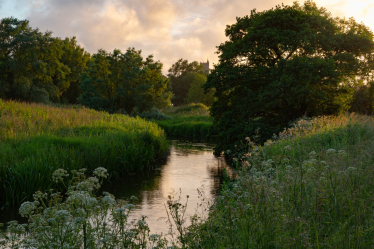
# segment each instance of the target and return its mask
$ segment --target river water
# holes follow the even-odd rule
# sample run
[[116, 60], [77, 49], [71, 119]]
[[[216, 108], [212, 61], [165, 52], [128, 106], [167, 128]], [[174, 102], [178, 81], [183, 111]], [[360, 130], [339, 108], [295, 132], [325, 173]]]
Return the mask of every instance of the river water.
[[[172, 141], [172, 145], [170, 149], [170, 153], [165, 164], [151, 172], [140, 173], [118, 180], [108, 182], [104, 187], [104, 190], [112, 194], [118, 199], [122, 199], [129, 200], [133, 195], [138, 199], [133, 203], [136, 208], [132, 213], [130, 219], [138, 219], [143, 215], [148, 217], [146, 220], [150, 228], [150, 233], [166, 234], [169, 227], [167, 223], [165, 206], [169, 195], [173, 196], [176, 198], [181, 197], [182, 203], [185, 203], [187, 194], [189, 195], [186, 215], [193, 215], [196, 211], [200, 213], [203, 211], [199, 205], [203, 201], [206, 205], [209, 200], [211, 204], [214, 197], [218, 195], [223, 181], [223, 173], [225, 169], [228, 173], [231, 169], [227, 166], [222, 158], [218, 158], [213, 155], [213, 147], [204, 143], [196, 143], [176, 141]], [[12, 212], [5, 212], [0, 210], [0, 223], [4, 223], [10, 220], [15, 219], [25, 222], [18, 216], [14, 214], [16, 210]]]

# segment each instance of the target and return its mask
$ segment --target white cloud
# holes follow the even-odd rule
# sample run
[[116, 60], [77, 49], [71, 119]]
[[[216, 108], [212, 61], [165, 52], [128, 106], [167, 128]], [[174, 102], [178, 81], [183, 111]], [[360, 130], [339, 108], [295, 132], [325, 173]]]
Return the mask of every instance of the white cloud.
[[[76, 36], [79, 43], [84, 46], [87, 51], [93, 53], [102, 48], [108, 51], [118, 48], [124, 51], [129, 47], [134, 47], [142, 50], [144, 58], [152, 53], [156, 59], [164, 63], [164, 73], [176, 61], [181, 58], [200, 61], [208, 59], [212, 62], [217, 64], [218, 58], [216, 52], [216, 47], [227, 39], [224, 34], [226, 26], [236, 22], [236, 17], [250, 15], [251, 10], [255, 8], [260, 11], [272, 8], [281, 2], [278, 0], [253, 0], [249, 1], [235, 0], [100, 0], [0, 0], [0, 16], [4, 17], [8, 12], [21, 19], [28, 18], [32, 27], [39, 27], [42, 31], [52, 30], [55, 36], [66, 37]], [[316, 0], [317, 5], [326, 7], [335, 16], [355, 16], [358, 21], [363, 21], [367, 25], [374, 27], [374, 21], [371, 14], [374, 7], [373, 1], [363, 0], [334, 0], [328, 1]], [[292, 4], [293, 0], [283, 0], [284, 4]]]

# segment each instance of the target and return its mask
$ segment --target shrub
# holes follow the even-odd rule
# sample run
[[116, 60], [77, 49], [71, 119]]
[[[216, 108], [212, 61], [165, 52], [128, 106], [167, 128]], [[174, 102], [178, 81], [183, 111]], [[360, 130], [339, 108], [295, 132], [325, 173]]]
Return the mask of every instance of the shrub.
[[169, 116], [160, 112], [157, 108], [153, 108], [149, 111], [146, 111], [139, 114], [138, 116], [144, 119], [165, 120], [171, 119], [173, 118]]

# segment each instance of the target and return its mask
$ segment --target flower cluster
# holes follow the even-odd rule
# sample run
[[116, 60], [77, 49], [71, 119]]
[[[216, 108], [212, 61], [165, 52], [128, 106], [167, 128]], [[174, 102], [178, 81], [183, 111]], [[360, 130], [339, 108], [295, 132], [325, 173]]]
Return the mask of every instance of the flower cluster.
[[106, 169], [102, 167], [99, 167], [95, 169], [93, 173], [96, 176], [100, 178], [107, 178], [108, 176], [107, 169]]
[[52, 177], [53, 181], [57, 183], [58, 182], [63, 181], [63, 178], [69, 176], [69, 175], [66, 170], [62, 169], [57, 169], [52, 175]]

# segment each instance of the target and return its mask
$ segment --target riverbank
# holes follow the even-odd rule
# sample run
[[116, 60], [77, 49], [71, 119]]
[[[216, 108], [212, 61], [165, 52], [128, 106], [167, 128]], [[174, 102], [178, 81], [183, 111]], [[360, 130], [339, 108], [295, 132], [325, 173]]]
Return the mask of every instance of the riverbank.
[[152, 120], [156, 123], [163, 129], [164, 129], [168, 137], [172, 139], [186, 139], [194, 141], [213, 141], [213, 137], [211, 133], [211, 128], [213, 124], [211, 117], [209, 116], [209, 112], [208, 107], [202, 104], [189, 104], [189, 105], [177, 107], [173, 107], [162, 111], [162, 113], [172, 117], [172, 119], [158, 120]]
[[56, 107], [39, 104], [31, 104], [0, 100], [0, 193], [0, 201], [1, 205], [13, 206], [30, 199], [37, 190], [47, 190], [54, 187], [50, 180], [53, 172], [58, 168], [62, 168], [68, 171], [84, 168], [89, 172], [98, 167], [106, 167], [114, 178], [155, 167], [157, 161], [164, 158], [169, 146], [164, 131], [154, 123], [138, 118], [133, 118], [123, 115], [112, 115], [76, 106]]
[[255, 147], [249, 159], [245, 160], [237, 180], [227, 183], [211, 211], [208, 220], [189, 228], [189, 248], [326, 248], [371, 248], [374, 244], [374, 218], [372, 214], [374, 209], [373, 199], [374, 193], [374, 121], [372, 117], [352, 115], [316, 118], [309, 120], [301, 120], [291, 128], [283, 132], [275, 142], [268, 141], [263, 147]]

